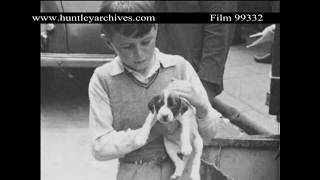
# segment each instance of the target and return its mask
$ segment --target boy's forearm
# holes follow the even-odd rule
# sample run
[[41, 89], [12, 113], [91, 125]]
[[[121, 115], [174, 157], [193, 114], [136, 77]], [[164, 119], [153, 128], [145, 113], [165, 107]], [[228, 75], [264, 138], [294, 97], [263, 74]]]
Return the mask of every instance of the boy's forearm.
[[138, 128], [140, 129], [132, 130], [128, 129], [127, 131], [120, 131], [118, 132], [114, 131], [110, 133], [100, 137], [100, 138], [94, 141], [92, 148], [92, 152], [94, 156], [97, 160], [102, 161], [110, 160], [123, 157], [128, 153], [129, 153], [143, 146], [144, 145], [138, 145], [135, 140], [137, 135], [142, 132], [142, 128]]
[[199, 119], [203, 119], [208, 116], [209, 111], [209, 107], [208, 109], [207, 105], [202, 105], [204, 106], [200, 106], [196, 108], [196, 117]]
[[201, 135], [203, 139], [205, 144], [207, 144], [216, 136], [217, 132], [217, 124], [219, 116], [218, 115], [214, 110], [214, 109], [211, 108], [207, 110], [207, 115], [200, 118], [199, 116], [198, 119], [198, 124], [200, 135]]
[[153, 113], [149, 113], [142, 127], [135, 130], [129, 129], [125, 131], [113, 131], [95, 140], [93, 147], [93, 153], [94, 157], [98, 160], [109, 160], [122, 157], [131, 152], [144, 146], [147, 142], [152, 140], [149, 136], [151, 129], [155, 122]]

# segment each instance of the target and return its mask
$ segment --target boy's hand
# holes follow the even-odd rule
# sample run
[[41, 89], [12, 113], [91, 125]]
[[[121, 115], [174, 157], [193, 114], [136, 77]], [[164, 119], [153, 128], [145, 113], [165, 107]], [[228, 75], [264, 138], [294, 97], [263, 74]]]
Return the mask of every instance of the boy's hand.
[[172, 90], [175, 93], [179, 96], [184, 98], [188, 100], [196, 109], [198, 118], [202, 118], [206, 116], [208, 112], [208, 109], [210, 105], [210, 103], [206, 95], [200, 92], [199, 91], [200, 88], [195, 87], [194, 85], [189, 82], [185, 80], [179, 80], [173, 79], [173, 81], [169, 84], [168, 89]]
[[245, 47], [250, 48], [254, 46], [258, 46], [257, 45], [271, 42], [271, 44], [274, 40], [274, 34], [275, 24], [273, 24], [267, 27], [261, 32], [251, 35], [250, 34], [250, 38], [259, 37], [257, 40], [250, 44]]

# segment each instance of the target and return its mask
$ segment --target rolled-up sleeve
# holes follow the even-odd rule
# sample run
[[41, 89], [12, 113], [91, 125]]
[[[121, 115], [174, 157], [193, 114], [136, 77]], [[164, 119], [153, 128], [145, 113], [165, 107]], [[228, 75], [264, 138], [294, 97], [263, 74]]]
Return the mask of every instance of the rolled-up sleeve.
[[91, 131], [92, 137], [92, 153], [94, 157], [98, 160], [109, 160], [122, 157], [126, 154], [130, 152], [139, 148], [141, 148], [134, 143], [135, 136], [140, 129], [135, 130], [119, 131], [115, 131], [112, 125], [113, 123], [113, 118], [110, 104], [110, 100], [107, 93], [106, 89], [101, 82], [104, 80], [95, 71], [90, 80], [88, 91], [90, 103], [89, 106], [89, 126]]
[[[210, 105], [208, 109], [208, 112], [206, 116], [197, 119], [198, 121], [199, 132], [203, 139], [205, 144], [208, 144], [215, 136], [217, 132], [217, 123], [221, 116], [222, 115], [218, 112]], [[205, 97], [202, 97], [208, 99], [208, 96], [205, 89], [200, 80], [197, 74], [189, 62], [185, 62], [187, 63], [186, 68], [186, 80], [190, 82], [190, 83], [194, 85], [199, 93]], [[209, 104], [209, 99], [208, 101]]]
[[110, 133], [114, 130], [112, 126], [113, 118], [110, 106], [110, 102], [107, 94], [102, 87], [102, 86], [99, 82], [98, 78], [96, 74], [93, 74], [89, 84], [89, 98], [90, 102], [89, 109], [89, 123], [90, 129], [92, 133], [92, 137], [94, 140], [98, 138], [103, 135]]

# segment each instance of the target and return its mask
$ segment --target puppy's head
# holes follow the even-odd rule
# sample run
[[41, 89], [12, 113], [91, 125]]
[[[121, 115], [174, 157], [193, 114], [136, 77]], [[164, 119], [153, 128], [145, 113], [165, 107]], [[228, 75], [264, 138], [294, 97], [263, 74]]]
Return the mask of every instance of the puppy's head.
[[156, 113], [157, 115], [156, 117], [159, 122], [164, 123], [168, 123], [173, 121], [176, 120], [179, 115], [181, 115], [188, 110], [188, 106], [186, 102], [175, 94], [174, 93], [167, 90], [164, 90], [162, 94], [154, 97], [151, 100], [148, 104], [149, 109], [152, 113]]

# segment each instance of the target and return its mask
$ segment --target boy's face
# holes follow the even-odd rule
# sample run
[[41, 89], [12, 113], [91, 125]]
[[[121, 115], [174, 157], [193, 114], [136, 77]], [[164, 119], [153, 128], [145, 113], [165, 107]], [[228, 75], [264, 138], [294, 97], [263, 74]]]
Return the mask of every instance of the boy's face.
[[116, 53], [120, 58], [122, 62], [123, 63], [139, 72], [143, 74], [147, 72], [149, 67], [155, 62], [152, 62], [153, 58], [157, 33], [157, 24], [156, 26], [152, 28], [150, 32], [144, 36], [140, 38], [135, 38], [123, 36], [122, 34], [116, 33], [113, 35], [111, 39], [105, 39], [111, 47]]

